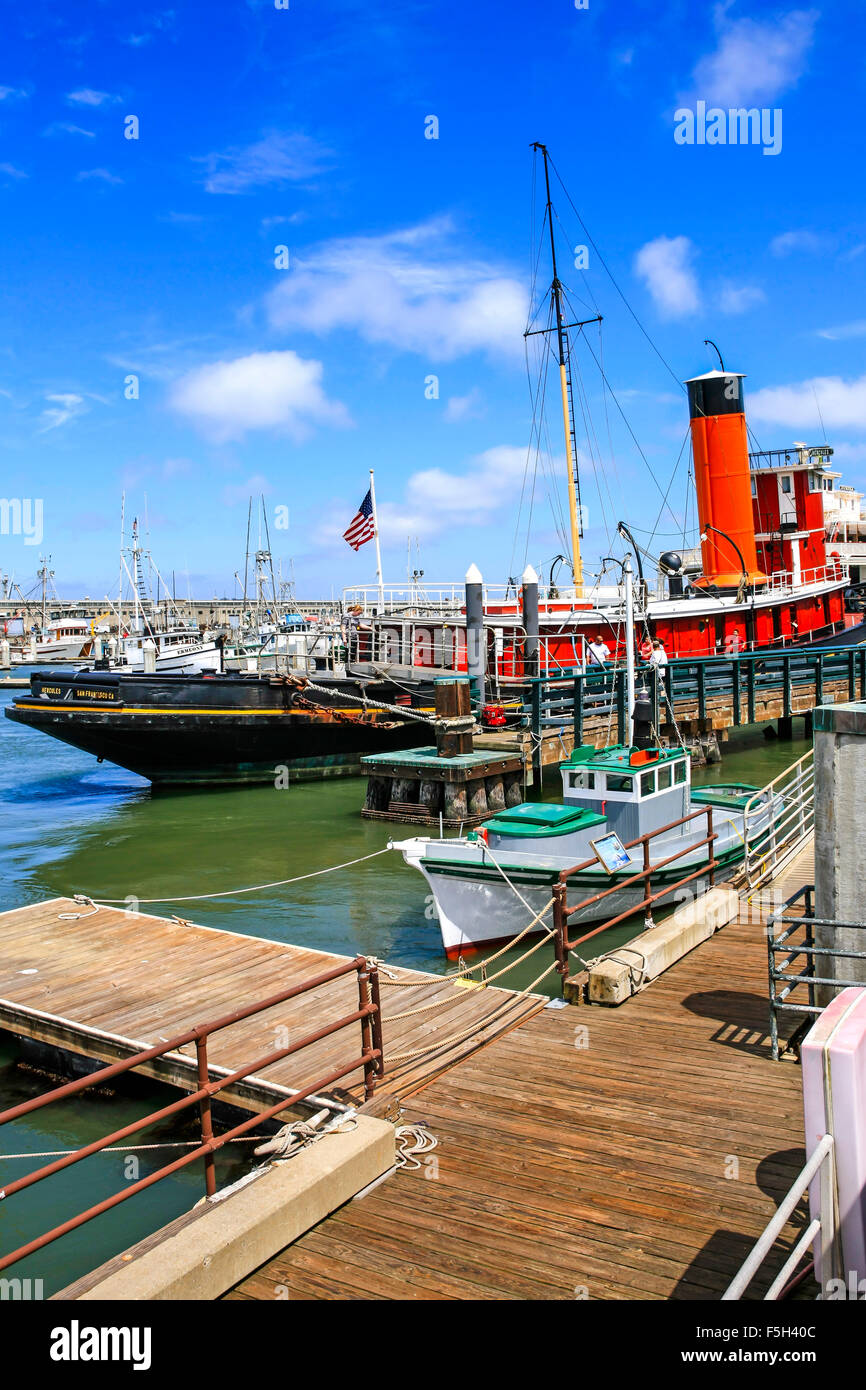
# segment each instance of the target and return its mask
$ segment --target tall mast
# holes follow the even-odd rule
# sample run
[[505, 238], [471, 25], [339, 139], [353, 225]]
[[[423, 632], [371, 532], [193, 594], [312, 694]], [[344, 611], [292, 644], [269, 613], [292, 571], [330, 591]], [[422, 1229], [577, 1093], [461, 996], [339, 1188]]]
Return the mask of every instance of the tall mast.
[[566, 453], [573, 578], [576, 597], [583, 595], [583, 571], [581, 555], [574, 453], [572, 447], [572, 432], [567, 345], [562, 302], [562, 287], [557, 271], [547, 148], [543, 143], [534, 142], [532, 147], [543, 155], [546, 195], [546, 210], [549, 232], [553, 275], [551, 293], [556, 320], [561, 394]]

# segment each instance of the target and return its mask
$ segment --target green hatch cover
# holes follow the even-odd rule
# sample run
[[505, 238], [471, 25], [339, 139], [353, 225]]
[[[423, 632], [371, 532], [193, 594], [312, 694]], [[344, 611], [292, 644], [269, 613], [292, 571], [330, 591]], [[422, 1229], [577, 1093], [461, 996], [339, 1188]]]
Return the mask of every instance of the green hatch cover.
[[550, 803], [524, 803], [519, 806], [506, 810], [485, 823], [485, 829], [503, 836], [542, 837], [569, 833], [601, 823], [605, 820], [603, 816], [580, 807]]

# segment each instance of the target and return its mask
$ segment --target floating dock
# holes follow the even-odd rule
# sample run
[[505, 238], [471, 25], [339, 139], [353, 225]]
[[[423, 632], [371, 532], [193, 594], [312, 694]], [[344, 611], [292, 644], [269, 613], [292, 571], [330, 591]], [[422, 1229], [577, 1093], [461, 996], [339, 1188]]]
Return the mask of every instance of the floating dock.
[[[66, 1054], [54, 1069], [67, 1070], [69, 1057], [85, 1059], [79, 1070], [129, 1057], [239, 1006], [274, 994], [345, 962], [348, 958], [264, 939], [110, 907], [93, 908], [62, 898], [0, 913], [0, 1028]], [[466, 988], [446, 977], [388, 966], [381, 973], [386, 1074], [378, 1085], [382, 1095], [404, 1097], [490, 1039], [543, 1007], [547, 998], [496, 988]], [[308, 996], [274, 1008], [216, 1034], [208, 1056], [212, 1071], [229, 1073], [270, 1049], [276, 1029], [288, 1028], [288, 1041], [308, 1034], [358, 1006], [354, 978], [344, 977]], [[262, 1110], [281, 1089], [287, 1098], [345, 1059], [345, 1047], [339, 1036], [325, 1039], [223, 1095], [241, 1106]], [[196, 1086], [195, 1049], [187, 1055], [168, 1054], [140, 1070], [191, 1092]], [[340, 1096], [352, 1105], [364, 1099], [361, 1068], [341, 1084]]]
[[[768, 1032], [767, 955], [762, 908], [744, 903], [741, 918], [720, 931], [620, 1009], [582, 1008], [542, 1011], [434, 1081], [404, 1105], [401, 1123], [426, 1123], [440, 1142], [431, 1162], [406, 1170], [336, 1212], [225, 1295], [231, 1299], [341, 1300], [358, 1298], [424, 1300], [719, 1299], [805, 1161], [800, 1068], [771, 1060]], [[810, 865], [809, 846], [787, 869], [786, 892]], [[799, 1207], [782, 1235], [789, 1249], [806, 1224]], [[777, 1269], [773, 1266], [749, 1295], [760, 1298]]]
[[[361, 1071], [331, 1093], [370, 1117], [428, 1126], [438, 1146], [418, 1167], [402, 1169], [342, 1204], [227, 1290], [228, 1299], [663, 1299], [719, 1299], [804, 1162], [800, 1069], [770, 1060], [764, 890], [729, 924], [622, 1007], [545, 1008], [545, 998], [487, 987], [467, 989], [445, 978], [381, 965], [385, 1074], [365, 1104]], [[0, 1027], [93, 1063], [125, 1057], [246, 999], [269, 997], [345, 958], [173, 920], [59, 899], [0, 914]], [[236, 1101], [254, 1111], [274, 1102], [274, 1088], [288, 1097], [331, 1065], [333, 1041], [325, 1038], [305, 1055], [276, 1063]], [[215, 1035], [209, 1059], [212, 1073], [257, 1053], [285, 1018], [284, 1006]], [[353, 986], [342, 979], [305, 1001], [290, 1028], [306, 1033], [353, 1005]], [[195, 1059], [171, 1054], [153, 1074], [192, 1091], [195, 1086]], [[783, 892], [790, 893], [812, 868], [809, 842], [786, 865]], [[782, 1236], [789, 1249], [803, 1231], [803, 1210], [798, 1207]], [[159, 1245], [159, 1231], [140, 1248]]]

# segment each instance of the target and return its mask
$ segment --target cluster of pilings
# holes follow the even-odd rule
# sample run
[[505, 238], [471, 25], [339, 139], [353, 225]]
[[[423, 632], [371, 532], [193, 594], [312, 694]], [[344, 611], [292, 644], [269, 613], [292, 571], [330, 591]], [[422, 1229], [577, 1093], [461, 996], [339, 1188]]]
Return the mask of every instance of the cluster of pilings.
[[467, 678], [448, 678], [435, 682], [436, 718], [435, 722], [436, 746], [367, 756], [361, 760], [369, 776], [362, 817], [449, 828], [476, 825], [507, 808], [521, 804], [524, 798], [524, 757], [519, 750], [473, 750], [472, 734], [475, 726], [470, 707], [470, 684]]

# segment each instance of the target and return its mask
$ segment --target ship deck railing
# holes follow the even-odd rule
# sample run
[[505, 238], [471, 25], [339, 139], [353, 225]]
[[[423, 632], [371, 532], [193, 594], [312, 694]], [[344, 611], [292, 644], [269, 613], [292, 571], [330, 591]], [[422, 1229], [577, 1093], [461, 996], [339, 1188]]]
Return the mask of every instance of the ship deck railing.
[[[866, 699], [866, 646], [795, 648], [758, 653], [743, 651], [723, 657], [676, 658], [660, 669], [651, 664], [637, 667], [635, 683], [638, 694], [644, 689], [651, 705], [653, 728], [671, 722], [671, 710], [702, 722], [722, 705], [730, 708], [730, 726], [756, 724], [762, 718], [788, 717], [823, 704], [826, 698]], [[623, 667], [609, 665], [564, 675], [526, 678], [525, 718], [537, 739], [557, 730], [571, 730], [576, 744], [584, 743], [587, 723], [604, 717], [610, 725], [611, 742], [627, 743], [627, 677]], [[765, 712], [769, 705], [777, 707], [771, 716]]]

